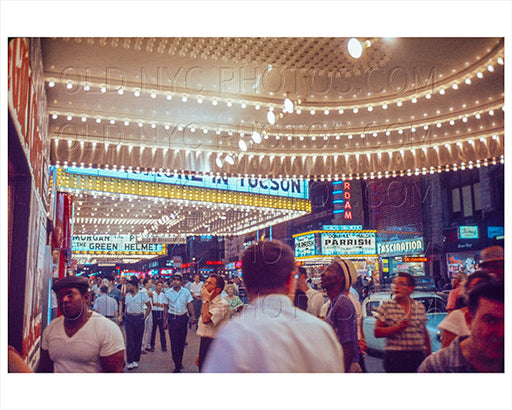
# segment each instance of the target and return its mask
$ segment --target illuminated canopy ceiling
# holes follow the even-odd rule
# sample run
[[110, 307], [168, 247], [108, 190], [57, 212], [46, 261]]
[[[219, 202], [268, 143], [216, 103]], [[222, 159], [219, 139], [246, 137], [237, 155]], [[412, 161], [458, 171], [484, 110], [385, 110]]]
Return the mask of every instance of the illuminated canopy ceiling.
[[[360, 59], [352, 58], [347, 51], [348, 38], [62, 38], [41, 40], [48, 101], [52, 164], [71, 167], [209, 177], [324, 179], [382, 178], [476, 167], [504, 161], [504, 41], [500, 38], [359, 38], [364, 50]], [[107, 232], [164, 235], [220, 234], [237, 235], [298, 216], [306, 211], [285, 211], [262, 207], [253, 208], [234, 204], [153, 196], [77, 188], [68, 188], [77, 195], [74, 232], [87, 234]], [[163, 214], [174, 215], [173, 222], [157, 223]]]
[[[360, 59], [348, 55], [346, 38], [71, 38], [42, 40], [52, 142], [51, 163], [66, 163], [104, 168], [113, 166], [145, 170], [175, 170], [203, 174], [252, 175], [315, 178], [360, 178], [432, 172], [483, 164], [490, 161], [500, 161], [503, 154], [504, 105], [504, 40], [497, 38], [360, 38], [365, 48]], [[284, 98], [289, 98], [293, 106], [284, 107]]]

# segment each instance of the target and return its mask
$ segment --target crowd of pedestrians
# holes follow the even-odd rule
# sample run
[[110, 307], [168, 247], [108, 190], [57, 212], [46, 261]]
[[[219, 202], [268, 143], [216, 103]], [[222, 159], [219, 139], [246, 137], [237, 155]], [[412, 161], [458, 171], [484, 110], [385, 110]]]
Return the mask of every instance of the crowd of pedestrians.
[[[248, 248], [242, 258], [242, 277], [229, 278], [214, 274], [204, 278], [194, 274], [192, 281], [185, 283], [182, 275], [176, 274], [169, 280], [159, 277], [90, 278], [69, 276], [55, 282], [52, 287], [61, 315], [53, 320], [43, 332], [40, 363], [37, 370], [43, 372], [123, 372], [137, 369], [143, 355], [155, 352], [157, 329], [162, 353], [168, 350], [166, 335], [168, 330], [174, 374], [182, 371], [188, 331], [193, 329], [200, 339], [196, 362], [200, 372], [365, 372], [366, 343], [362, 325], [361, 305], [353, 286], [357, 279], [356, 269], [350, 260], [335, 257], [321, 274], [321, 291], [309, 286], [306, 270], [296, 264], [292, 249], [279, 241], [260, 241]], [[386, 372], [504, 372], [504, 257], [502, 248], [494, 247], [483, 251], [478, 270], [467, 277], [459, 277], [450, 298], [450, 312], [440, 324], [442, 350], [432, 353], [431, 342], [426, 327], [427, 318], [424, 305], [411, 297], [415, 284], [415, 277], [402, 271], [392, 281], [393, 298], [381, 305], [376, 311], [375, 338], [385, 338], [384, 368]], [[14, 351], [9, 351], [10, 371], [31, 371], [22, 367]]]

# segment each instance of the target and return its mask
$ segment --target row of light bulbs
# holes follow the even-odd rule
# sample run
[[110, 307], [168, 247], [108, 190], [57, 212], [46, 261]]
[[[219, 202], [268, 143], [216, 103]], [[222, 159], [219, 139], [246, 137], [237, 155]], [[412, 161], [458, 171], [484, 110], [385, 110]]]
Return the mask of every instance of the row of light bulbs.
[[[361, 108], [371, 111], [375, 108], [387, 109], [389, 105], [395, 104], [400, 108], [404, 102], [410, 101], [415, 104], [419, 98], [431, 99], [433, 91], [444, 95], [448, 89], [458, 90], [461, 84], [471, 85], [475, 78], [482, 79], [486, 71], [491, 73], [495, 71], [495, 64], [504, 65], [503, 55], [482, 62], [476, 68], [455, 79], [449, 79], [437, 85], [434, 91], [430, 87], [423, 87], [427, 89], [420, 92], [411, 92], [410, 95], [387, 99], [381, 102], [354, 105], [354, 104], [333, 105], [324, 107], [304, 104], [299, 99], [294, 103], [288, 96], [283, 103], [270, 103], [247, 99], [226, 98], [215, 96], [197, 96], [190, 93], [155, 90], [142, 90], [137, 87], [120, 85], [116, 90], [119, 96], [131, 91], [136, 97], [146, 94], [155, 99], [159, 96], [164, 96], [168, 101], [179, 97], [184, 104], [194, 97], [199, 105], [208, 100], [215, 106], [222, 102], [231, 108], [234, 101], [244, 109], [250, 105], [259, 111], [263, 106], [269, 109], [267, 115], [271, 121], [274, 115], [274, 110], [281, 108], [283, 112], [302, 114], [303, 110], [314, 114], [318, 111], [322, 111], [327, 114], [332, 110], [342, 114], [346, 110], [350, 110], [354, 113], [358, 113]], [[80, 84], [72, 80], [59, 79], [55, 76], [46, 79], [50, 88], [54, 87], [58, 83], [66, 84], [66, 88], [70, 90], [76, 89]], [[101, 93], [106, 94], [109, 90], [105, 84], [90, 82], [83, 86], [84, 91], [90, 91], [91, 87], [99, 89]]]
[[[303, 161], [308, 157], [313, 157], [313, 161], [318, 157], [323, 157], [325, 161], [329, 157], [333, 157], [355, 155], [357, 159], [358, 157], [365, 154], [369, 156], [376, 153], [380, 158], [383, 153], [390, 155], [396, 152], [403, 153], [403, 147], [390, 148], [385, 151], [381, 151], [381, 147], [373, 148], [364, 148], [365, 151], [341, 154], [335, 151], [325, 152], [326, 151], [314, 152], [310, 151], [304, 154], [294, 152], [288, 153], [273, 153], [269, 155], [265, 153], [252, 153], [246, 154], [241, 152], [237, 153], [227, 151], [222, 148], [212, 148], [205, 152], [202, 147], [195, 149], [188, 147], [185, 149], [177, 147], [172, 150], [176, 152], [184, 151], [186, 156], [190, 155], [193, 151], [197, 156], [204, 152], [209, 159], [215, 152], [217, 153], [216, 164], [221, 169], [225, 162], [233, 166], [236, 158], [242, 158], [245, 154], [250, 159], [259, 156], [261, 160], [267, 156], [272, 160], [279, 158], [283, 161], [285, 157], [290, 157], [292, 161], [300, 157]], [[456, 141], [450, 141], [444, 143], [445, 148], [451, 150], [451, 144], [456, 144], [459, 148], [463, 148], [463, 143], [468, 143], [473, 147], [475, 143], [475, 139], [485, 144], [487, 143], [489, 138], [500, 143], [500, 138], [498, 133], [490, 132], [486, 134], [474, 135], [470, 135], [460, 138]], [[419, 145], [411, 149], [413, 154], [420, 149], [426, 152], [429, 148], [438, 151], [443, 142], [440, 141], [435, 144], [429, 144]], [[128, 146], [130, 151], [138, 144], [120, 142], [115, 144], [119, 151], [123, 145]], [[153, 145], [152, 150], [153, 156], [158, 149], [162, 149], [165, 155], [170, 147], [159, 148]], [[107, 151], [110, 145], [109, 143], [103, 141], [104, 149]], [[60, 142], [59, 138], [54, 138], [54, 142], [58, 148]], [[92, 147], [95, 150], [97, 146], [97, 141], [91, 141]], [[68, 148], [72, 146], [73, 140], [68, 138]], [[83, 148], [85, 144], [85, 140], [80, 140], [80, 144]], [[143, 151], [146, 147], [140, 143], [139, 148]], [[76, 161], [71, 163], [76, 166]], [[243, 139], [239, 141], [245, 143]], [[68, 161], [65, 161], [66, 166]]]
[[[302, 141], [306, 138], [310, 139], [314, 141], [318, 138], [322, 137], [327, 140], [330, 137], [334, 137], [338, 140], [344, 136], [352, 139], [356, 131], [338, 132], [323, 132], [322, 135], [317, 134], [315, 135], [299, 133], [291, 133], [284, 131], [280, 131], [277, 133], [272, 133], [264, 129], [260, 131], [247, 129], [243, 130], [222, 130], [217, 127], [207, 126], [196, 127], [192, 126], [184, 128], [182, 125], [176, 124], [175, 127], [180, 133], [186, 129], [193, 133], [198, 132], [200, 127], [203, 134], [207, 134], [211, 131], [214, 131], [216, 135], [220, 135], [224, 132], [231, 136], [238, 131], [240, 138], [239, 147], [243, 152], [248, 150], [247, 142], [243, 139], [246, 134], [250, 134], [252, 141], [256, 144], [260, 144], [263, 138], [267, 139], [272, 136], [278, 140], [282, 137], [286, 138], [290, 140], [297, 138]], [[417, 128], [422, 128], [427, 131], [431, 125], [441, 129], [443, 124], [447, 123], [453, 126], [457, 120], [465, 123], [472, 117], [478, 120], [482, 119], [483, 115], [494, 116], [498, 110], [505, 110], [503, 103], [499, 102], [485, 107], [460, 113], [440, 119], [419, 122], [406, 127], [402, 127], [398, 125], [381, 128], [368, 129], [364, 132], [360, 132], [360, 136], [364, 139], [367, 134], [377, 138], [378, 134], [384, 134], [388, 136], [395, 131], [402, 135], [406, 131], [416, 132]], [[136, 124], [141, 128], [148, 124], [152, 129], [156, 129], [158, 126], [162, 127], [167, 131], [171, 129], [171, 124], [161, 124], [154, 121], [136, 120], [124, 118], [106, 118], [84, 114], [78, 115], [56, 111], [52, 111], [50, 114], [53, 120], [64, 116], [69, 122], [75, 118], [80, 118], [83, 123], [92, 120], [99, 124], [103, 121], [107, 121], [112, 125], [122, 123], [126, 126], [132, 124]]]
[[[180, 206], [195, 206], [197, 209], [199, 205], [207, 206], [211, 211], [212, 208], [216, 212], [235, 208], [237, 211], [249, 213], [259, 212], [260, 215], [264, 214], [268, 218], [272, 218], [272, 222], [264, 222], [255, 227], [251, 226], [244, 226], [241, 234], [251, 232], [258, 229], [262, 229], [273, 224], [280, 223], [303, 215], [307, 212], [294, 210], [277, 209], [265, 207], [260, 207], [244, 205], [232, 205], [211, 203], [207, 202], [195, 201], [194, 202], [182, 200], [181, 201], [168, 199], [172, 203], [178, 204]], [[95, 233], [98, 233], [97, 225], [105, 224], [112, 221], [103, 218], [77, 218], [76, 223], [95, 223]], [[124, 194], [119, 194], [105, 193], [101, 191], [96, 191], [94, 197], [99, 198], [105, 197], [106, 199], [123, 198]], [[141, 219], [124, 219], [123, 225], [128, 225], [141, 224]], [[67, 192], [79, 195], [83, 195], [81, 190], [66, 188], [59, 188], [59, 191]], [[216, 234], [233, 234], [233, 232], [229, 232], [229, 226], [225, 226], [226, 231], [224, 231]], [[226, 221], [225, 225], [229, 225], [227, 218], [220, 218]], [[190, 234], [199, 234], [196, 232], [190, 232]], [[255, 221], [262, 219], [260, 218], [254, 218]], [[132, 232], [135, 232], [135, 228], [132, 228]], [[153, 221], [149, 220], [148, 225]], [[139, 199], [140, 203], [140, 198], [133, 196]]]
[[[331, 181], [359, 179], [368, 179], [410, 176], [423, 174], [422, 175], [461, 170], [479, 168], [482, 166], [496, 165], [497, 163], [504, 164], [504, 154], [498, 158], [494, 157], [487, 159], [449, 164], [426, 168], [427, 167], [411, 169], [387, 171], [381, 172], [337, 174], [305, 175], [279, 175], [278, 178], [283, 179], [289, 179]], [[193, 175], [214, 177], [265, 178], [276, 177], [271, 175], [255, 174], [233, 174], [225, 172], [186, 172], [175, 170], [151, 169], [140, 169], [140, 167], [130, 167], [126, 167], [128, 172], [150, 172], [155, 174], [180, 175], [184, 176], [189, 175]], [[58, 168], [62, 166], [65, 169], [69, 166], [66, 160], [62, 165], [57, 160], [54, 165]], [[85, 164], [81, 163], [79, 168], [85, 168]], [[92, 169], [94, 164], [89, 164], [88, 168]], [[104, 169], [109, 169], [109, 165], [104, 165]], [[125, 170], [124, 165], [119, 168]], [[76, 167], [75, 163], [70, 167]], [[116, 165], [111, 169], [117, 169]]]

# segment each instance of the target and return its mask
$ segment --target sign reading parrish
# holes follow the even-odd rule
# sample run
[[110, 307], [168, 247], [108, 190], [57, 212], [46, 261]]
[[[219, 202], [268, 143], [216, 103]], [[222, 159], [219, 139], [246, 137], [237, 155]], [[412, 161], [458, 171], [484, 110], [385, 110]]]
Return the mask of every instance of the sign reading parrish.
[[373, 232], [321, 232], [322, 255], [375, 255], [376, 234]]

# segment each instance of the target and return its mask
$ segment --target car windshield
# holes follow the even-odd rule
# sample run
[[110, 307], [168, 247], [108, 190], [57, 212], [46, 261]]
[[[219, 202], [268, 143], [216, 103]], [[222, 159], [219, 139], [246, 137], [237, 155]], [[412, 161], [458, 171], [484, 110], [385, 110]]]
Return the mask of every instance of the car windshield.
[[416, 297], [414, 299], [420, 302], [424, 305], [426, 313], [437, 313], [446, 312], [446, 306], [444, 302], [441, 298], [427, 297]]

